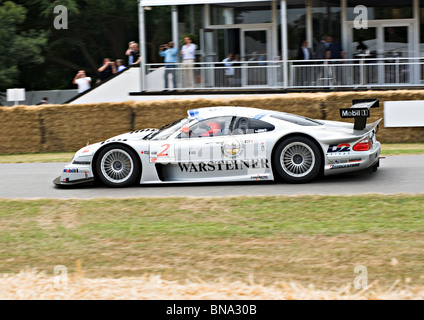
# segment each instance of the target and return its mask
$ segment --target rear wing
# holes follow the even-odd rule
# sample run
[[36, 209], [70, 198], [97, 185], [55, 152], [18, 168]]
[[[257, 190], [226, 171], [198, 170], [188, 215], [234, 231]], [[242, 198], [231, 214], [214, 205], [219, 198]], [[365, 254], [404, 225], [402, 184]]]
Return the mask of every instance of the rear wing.
[[340, 109], [340, 114], [341, 118], [355, 118], [354, 126], [354, 130], [364, 130], [366, 126], [367, 119], [370, 115], [370, 108], [379, 108], [379, 99], [362, 99], [360, 100], [352, 100], [353, 105], [349, 108], [344, 108]]

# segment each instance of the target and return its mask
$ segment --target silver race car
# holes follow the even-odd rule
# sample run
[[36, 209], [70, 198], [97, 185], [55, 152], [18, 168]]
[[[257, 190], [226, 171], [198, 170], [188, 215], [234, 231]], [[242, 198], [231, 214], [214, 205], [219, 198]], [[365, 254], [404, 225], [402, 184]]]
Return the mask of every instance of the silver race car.
[[282, 180], [292, 183], [304, 183], [312, 180], [321, 174], [330, 175], [358, 171], [366, 169], [378, 170], [381, 145], [376, 139], [376, 131], [381, 119], [367, 126], [366, 121], [370, 113], [370, 108], [379, 106], [379, 100], [354, 100], [352, 108], [340, 109], [341, 118], [355, 118], [355, 124], [332, 121], [315, 120], [291, 114], [274, 111], [243, 107], [214, 107], [189, 110], [187, 117], [158, 129], [146, 129], [130, 132], [80, 149], [68, 165], [63, 170], [62, 175], [54, 180], [55, 184], [61, 186], [91, 182], [97, 180], [110, 187], [127, 187], [137, 182], [141, 184], [246, 181]]

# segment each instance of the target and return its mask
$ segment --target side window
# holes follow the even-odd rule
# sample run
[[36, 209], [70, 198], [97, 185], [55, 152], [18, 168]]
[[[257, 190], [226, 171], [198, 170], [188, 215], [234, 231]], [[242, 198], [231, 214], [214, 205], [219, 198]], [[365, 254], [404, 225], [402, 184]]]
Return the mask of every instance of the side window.
[[182, 127], [182, 133], [177, 138], [193, 138], [210, 137], [230, 135], [231, 134], [230, 127], [233, 117], [231, 116], [227, 116], [223, 117], [219, 117], [211, 118], [198, 122], [190, 127]]
[[243, 117], [241, 117], [236, 120], [234, 128], [233, 134], [253, 134], [267, 132], [275, 130], [275, 126], [267, 122], [261, 120]]

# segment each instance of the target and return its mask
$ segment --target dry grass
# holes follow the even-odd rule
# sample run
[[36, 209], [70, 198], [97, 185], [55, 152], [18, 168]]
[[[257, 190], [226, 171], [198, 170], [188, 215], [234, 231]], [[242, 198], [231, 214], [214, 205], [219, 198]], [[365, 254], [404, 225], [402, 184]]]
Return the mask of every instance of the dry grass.
[[183, 281], [200, 277], [203, 281], [210, 283], [222, 278], [228, 282], [245, 281], [251, 275], [267, 287], [279, 281], [291, 281], [307, 286], [311, 283], [325, 290], [342, 286], [355, 278], [354, 267], [360, 265], [368, 267], [369, 283], [376, 281], [384, 288], [389, 287], [398, 279], [410, 279], [415, 285], [424, 285], [422, 262], [424, 258], [424, 199], [422, 195], [412, 196], [405, 195], [389, 196], [368, 195], [349, 197], [323, 197], [319, 196], [197, 199], [188, 198], [146, 199], [44, 200], [0, 200], [0, 274], [15, 274], [27, 266], [52, 274], [56, 265], [65, 265], [71, 273], [75, 273], [75, 259], [83, 260], [85, 277], [94, 279], [136, 277], [153, 274], [170, 281]]
[[188, 280], [182, 283], [175, 281], [170, 281], [154, 275], [138, 277], [127, 277], [118, 279], [106, 278], [91, 279], [76, 275], [70, 275], [65, 278], [61, 275], [51, 276], [30, 270], [14, 275], [4, 275], [0, 277], [0, 299], [5, 300], [118, 300], [207, 300], [211, 299], [220, 300], [348, 300], [382, 299], [386, 300], [415, 299], [424, 299], [424, 287], [412, 286], [408, 281], [395, 281], [390, 287], [383, 287], [374, 282], [363, 289], [355, 289], [351, 283], [341, 287], [324, 290], [316, 288], [311, 284], [305, 287], [298, 283], [281, 281], [269, 286], [254, 282], [253, 276], [245, 282], [238, 281], [230, 282], [223, 279], [215, 282], [204, 282], [199, 279], [192, 281]]

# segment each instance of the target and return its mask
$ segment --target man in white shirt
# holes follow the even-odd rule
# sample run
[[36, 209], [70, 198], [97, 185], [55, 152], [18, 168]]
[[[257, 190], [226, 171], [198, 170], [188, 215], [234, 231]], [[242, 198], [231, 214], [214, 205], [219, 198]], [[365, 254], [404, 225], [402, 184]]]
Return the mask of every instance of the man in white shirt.
[[195, 52], [197, 48], [197, 46], [196, 45], [192, 43], [192, 41], [190, 37], [185, 37], [184, 42], [185, 40], [185, 45], [183, 45], [180, 53], [182, 57], [182, 61], [184, 70], [184, 88], [190, 88], [188, 89], [194, 88], [194, 72]]
[[80, 70], [74, 78], [73, 83], [74, 84], [78, 85], [78, 93], [82, 93], [90, 89], [91, 87], [91, 77], [87, 77], [86, 74], [85, 70]]

